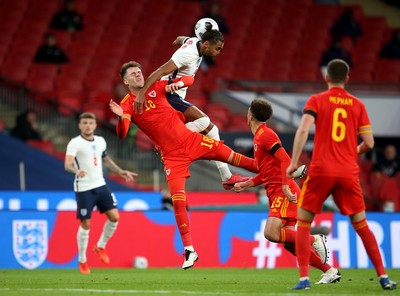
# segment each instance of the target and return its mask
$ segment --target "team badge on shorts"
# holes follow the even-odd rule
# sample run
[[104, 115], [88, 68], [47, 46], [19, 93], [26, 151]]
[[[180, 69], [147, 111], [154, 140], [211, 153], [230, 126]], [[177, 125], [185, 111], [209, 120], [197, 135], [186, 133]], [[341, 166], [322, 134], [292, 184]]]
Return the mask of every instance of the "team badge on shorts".
[[86, 216], [87, 214], [87, 209], [80, 209], [80, 215], [82, 216]]
[[156, 97], [156, 93], [154, 90], [149, 93], [148, 94], [149, 97], [155, 98]]
[[170, 175], [171, 170], [170, 169], [166, 169], [168, 170], [165, 170], [166, 175]]
[[27, 269], [34, 269], [40, 266], [46, 259], [48, 251], [48, 225], [46, 220], [13, 220], [13, 252], [17, 262]]

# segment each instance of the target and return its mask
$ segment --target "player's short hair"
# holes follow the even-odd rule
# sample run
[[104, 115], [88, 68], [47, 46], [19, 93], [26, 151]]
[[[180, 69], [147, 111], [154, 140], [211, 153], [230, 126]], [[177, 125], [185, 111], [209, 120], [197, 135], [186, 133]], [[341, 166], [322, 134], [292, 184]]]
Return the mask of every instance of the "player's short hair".
[[141, 64], [137, 63], [139, 62], [134, 61], [130, 61], [128, 62], [123, 64], [120, 70], [120, 75], [123, 80], [125, 76], [128, 68], [134, 67], [138, 67], [140, 69], [142, 68]]
[[[216, 44], [219, 40], [220, 41], [223, 43], [224, 43], [224, 38], [221, 32], [217, 30], [209, 29], [208, 28], [202, 36], [201, 41], [202, 42], [210, 41], [212, 44]], [[210, 27], [211, 29], [211, 26]]]
[[271, 105], [270, 102], [265, 99], [261, 98], [255, 98], [251, 103], [250, 107], [250, 111], [253, 116], [256, 120], [261, 122], [265, 122], [271, 118], [273, 113], [273, 110]]
[[79, 115], [79, 122], [83, 119], [92, 119], [96, 120], [96, 117], [94, 113], [89, 112], [85, 112]]
[[334, 59], [329, 62], [327, 66], [327, 74], [331, 83], [344, 83], [349, 73], [350, 69], [349, 65], [343, 60], [341, 59]]

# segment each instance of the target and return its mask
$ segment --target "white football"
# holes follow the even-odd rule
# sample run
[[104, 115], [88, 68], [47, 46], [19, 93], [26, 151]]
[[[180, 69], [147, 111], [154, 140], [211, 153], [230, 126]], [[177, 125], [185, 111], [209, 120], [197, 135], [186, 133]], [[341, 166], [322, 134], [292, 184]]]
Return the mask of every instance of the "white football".
[[207, 31], [207, 28], [211, 26], [211, 29], [215, 30], [219, 30], [219, 28], [217, 22], [211, 18], [201, 18], [196, 24], [194, 29], [196, 37], [199, 39], [201, 39], [203, 34]]

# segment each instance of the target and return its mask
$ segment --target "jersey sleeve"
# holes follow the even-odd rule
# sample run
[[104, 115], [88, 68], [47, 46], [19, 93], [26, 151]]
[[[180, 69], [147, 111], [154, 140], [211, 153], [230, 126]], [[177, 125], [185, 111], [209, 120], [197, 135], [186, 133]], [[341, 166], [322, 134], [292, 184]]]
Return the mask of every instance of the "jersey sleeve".
[[317, 105], [316, 96], [311, 96], [307, 102], [304, 108], [304, 114], [308, 114], [313, 116], [315, 119], [317, 116], [318, 107]]
[[185, 65], [189, 64], [192, 60], [197, 60], [199, 57], [194, 54], [186, 49], [190, 42], [195, 42], [191, 39], [190, 39], [184, 44], [172, 55], [171, 60], [174, 62], [178, 69]]
[[76, 141], [72, 140], [68, 143], [66, 150], [66, 155], [74, 156], [75, 157], [77, 153], [78, 149], [77, 144], [76, 146]]
[[120, 105], [123, 111], [123, 118], [122, 120], [118, 120], [116, 127], [116, 132], [118, 137], [121, 138], [125, 138], [128, 132], [131, 121], [131, 118], [134, 111], [133, 110], [133, 103], [128, 93], [128, 95], [120, 102]]
[[290, 157], [282, 146], [280, 146], [280, 147], [276, 152], [274, 156], [280, 161], [281, 166], [282, 184], [289, 184], [289, 180], [291, 180], [291, 178], [287, 178], [286, 173], [288, 167], [291, 161]]
[[281, 143], [279, 138], [276, 133], [271, 130], [266, 129], [264, 134], [259, 139], [259, 145], [265, 150], [271, 153], [272, 154], [280, 147]]
[[288, 184], [289, 177], [288, 179], [286, 176], [286, 170], [290, 163], [290, 158], [285, 150], [282, 145], [280, 140], [278, 136], [275, 132], [270, 129], [264, 133], [263, 137], [260, 138], [260, 143], [262, 147], [277, 159], [279, 160], [281, 166], [282, 184]]
[[103, 146], [102, 151], [103, 149], [102, 154], [102, 158], [106, 157], [108, 155], [107, 152], [107, 144], [104, 138], [102, 137], [100, 137], [100, 139], [102, 143], [102, 148]]
[[373, 132], [372, 131], [370, 121], [365, 106], [361, 101], [360, 104], [361, 110], [358, 125], [358, 134], [369, 133]]

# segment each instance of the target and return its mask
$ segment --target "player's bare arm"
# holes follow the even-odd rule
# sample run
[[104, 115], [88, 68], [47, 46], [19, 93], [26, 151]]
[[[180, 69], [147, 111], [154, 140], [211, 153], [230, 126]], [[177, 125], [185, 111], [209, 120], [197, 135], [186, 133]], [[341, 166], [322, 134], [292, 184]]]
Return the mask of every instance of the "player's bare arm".
[[311, 125], [315, 122], [315, 118], [312, 116], [308, 114], [304, 114], [302, 117], [299, 127], [296, 132], [293, 146], [292, 159], [290, 164], [287, 169], [287, 177], [293, 178], [293, 174], [296, 170], [298, 167], [298, 165], [301, 153], [306, 142], [308, 138], [309, 128], [310, 130]]
[[136, 173], [121, 169], [109, 156], [107, 156], [103, 158], [103, 161], [106, 166], [114, 172], [118, 174], [122, 177], [125, 178], [126, 182], [134, 181], [138, 174]]
[[118, 116], [119, 120], [121, 120], [123, 116], [123, 110], [121, 106], [117, 103], [111, 99], [109, 103], [109, 107], [112, 112], [116, 115]]
[[185, 40], [189, 38], [190, 37], [184, 36], [179, 36], [173, 41], [173, 45], [175, 45], [180, 46], [184, 44]]
[[287, 199], [288, 199], [288, 201], [293, 203], [297, 203], [297, 193], [292, 193], [288, 184], [283, 184], [282, 187], [282, 191]]
[[248, 188], [252, 187], [256, 186], [255, 185], [252, 179], [251, 179], [244, 182], [239, 182], [234, 184], [234, 188], [233, 188], [236, 193], [239, 193], [243, 191]]
[[141, 89], [136, 98], [134, 102], [134, 109], [135, 113], [140, 114], [142, 114], [143, 110], [143, 106], [147, 108], [147, 103], [145, 99], [145, 94], [149, 87], [152, 85], [162, 77], [168, 74], [173, 72], [178, 69], [175, 63], [171, 60], [168, 61], [168, 62], [164, 64], [151, 74], [150, 75], [146, 80], [143, 87]]
[[66, 155], [65, 160], [64, 167], [67, 172], [74, 174], [78, 177], [84, 177], [86, 174], [85, 170], [77, 169], [74, 164], [75, 160], [75, 157], [71, 155]]
[[168, 93], [172, 93], [177, 90], [178, 90], [186, 85], [184, 83], [183, 81], [179, 81], [168, 85], [166, 85], [165, 90]]
[[374, 140], [372, 132], [368, 132], [370, 133], [364, 133], [360, 134], [362, 141], [357, 147], [357, 152], [358, 154], [362, 154], [367, 152], [371, 150], [374, 146]]

